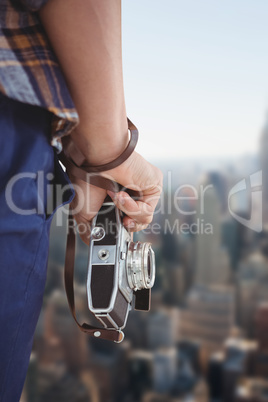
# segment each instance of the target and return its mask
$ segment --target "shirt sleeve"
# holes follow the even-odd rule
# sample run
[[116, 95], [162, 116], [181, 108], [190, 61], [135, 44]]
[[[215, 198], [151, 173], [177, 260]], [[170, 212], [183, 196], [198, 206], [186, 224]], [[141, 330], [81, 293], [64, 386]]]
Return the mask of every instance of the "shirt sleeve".
[[47, 0], [20, 0], [21, 4], [25, 6], [29, 11], [33, 12], [37, 11], [44, 5], [49, 1]]

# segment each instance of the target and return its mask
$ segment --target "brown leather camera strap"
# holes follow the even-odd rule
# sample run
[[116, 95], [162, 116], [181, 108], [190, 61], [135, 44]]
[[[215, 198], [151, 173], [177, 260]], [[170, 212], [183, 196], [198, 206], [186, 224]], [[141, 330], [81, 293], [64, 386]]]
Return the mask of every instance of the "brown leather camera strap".
[[64, 137], [62, 141], [64, 149], [59, 156], [60, 160], [65, 164], [66, 161], [69, 161], [69, 168], [72, 165], [80, 168], [86, 173], [99, 173], [107, 171], [115, 168], [123, 163], [133, 152], [137, 144], [139, 133], [138, 135], [138, 130], [134, 124], [127, 118], [128, 125], [128, 129], [130, 132], [130, 139], [128, 144], [124, 151], [117, 158], [110, 162], [105, 164], [99, 165], [90, 165], [86, 160], [84, 156], [81, 152], [76, 146], [70, 136]]
[[80, 165], [80, 167], [84, 170], [89, 173], [94, 173], [107, 171], [115, 168], [120, 165], [126, 160], [127, 160], [134, 150], [137, 144], [138, 140], [138, 130], [134, 124], [128, 119], [127, 120], [128, 124], [128, 128], [130, 132], [130, 140], [127, 146], [121, 155], [109, 163], [96, 166], [95, 165], [91, 165], [87, 163]]
[[[79, 152], [75, 146], [70, 138], [65, 140], [65, 149], [59, 155], [60, 160], [66, 168], [67, 173], [76, 177], [92, 185], [99, 187], [103, 189], [108, 190], [115, 192], [120, 191], [120, 186], [116, 182], [96, 173], [106, 172], [105, 171], [113, 169], [121, 164], [128, 159], [133, 152], [136, 146], [138, 139], [138, 130], [134, 124], [128, 119], [128, 128], [130, 132], [130, 140], [127, 146], [121, 155], [114, 160], [106, 164], [96, 166], [90, 165], [84, 162], [84, 158]], [[77, 161], [83, 162], [79, 165], [71, 157], [70, 149], [72, 149]]]
[[[108, 190], [116, 192], [120, 191], [123, 188], [119, 184], [96, 173], [106, 171], [115, 168], [124, 162], [131, 154], [134, 150], [138, 140], [138, 130], [128, 118], [128, 127], [130, 131], [131, 137], [128, 145], [124, 151], [120, 156], [110, 163], [96, 166], [92, 166], [87, 164], [82, 164], [79, 166], [63, 152], [59, 155], [60, 161], [65, 165], [67, 173], [79, 178], [92, 185]], [[86, 323], [80, 324], [77, 319], [75, 308], [74, 289], [73, 285], [74, 279], [75, 252], [76, 242], [76, 235], [74, 225], [71, 224], [72, 214], [70, 210], [68, 220], [68, 229], [65, 262], [65, 272], [64, 276], [66, 293], [70, 309], [73, 317], [80, 330], [92, 336], [103, 339], [110, 340], [116, 342], [121, 342], [124, 336], [121, 331], [96, 327], [90, 325]]]

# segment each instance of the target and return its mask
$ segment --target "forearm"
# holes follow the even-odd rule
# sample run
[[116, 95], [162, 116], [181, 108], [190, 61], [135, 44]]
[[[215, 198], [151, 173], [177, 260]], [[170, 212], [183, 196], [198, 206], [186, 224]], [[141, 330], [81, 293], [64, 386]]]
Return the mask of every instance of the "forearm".
[[51, 0], [40, 10], [40, 17], [61, 66], [80, 118], [80, 124], [72, 135], [73, 139], [90, 163], [104, 163], [113, 159], [121, 153], [127, 144], [127, 125], [123, 85], [121, 39], [121, 0]]

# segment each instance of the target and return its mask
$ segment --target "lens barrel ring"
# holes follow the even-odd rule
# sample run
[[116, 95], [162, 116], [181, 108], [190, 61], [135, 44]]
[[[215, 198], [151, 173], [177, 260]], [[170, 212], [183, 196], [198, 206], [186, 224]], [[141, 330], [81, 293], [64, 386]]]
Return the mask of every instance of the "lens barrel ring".
[[155, 279], [155, 260], [154, 253], [151, 247], [151, 243], [143, 243], [139, 242], [130, 242], [128, 246], [127, 261], [127, 276], [129, 285], [131, 289], [135, 290], [148, 289], [152, 287], [154, 283]]

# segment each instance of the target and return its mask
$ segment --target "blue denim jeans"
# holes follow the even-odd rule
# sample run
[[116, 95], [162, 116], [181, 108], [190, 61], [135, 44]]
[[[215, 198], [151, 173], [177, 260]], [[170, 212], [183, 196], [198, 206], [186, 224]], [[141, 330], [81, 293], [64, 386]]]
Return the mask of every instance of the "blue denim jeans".
[[[0, 150], [1, 154], [0, 163], [0, 402], [14, 402], [19, 401], [25, 378], [32, 346], [34, 333], [41, 307], [45, 284], [49, 242], [49, 228], [55, 209], [61, 205], [70, 202], [73, 197], [73, 192], [68, 177], [62, 170], [49, 140], [51, 124], [51, 114], [44, 109], [14, 101], [0, 95]], [[61, 201], [54, 202], [53, 190], [57, 186], [65, 186], [68, 183], [68, 188]], [[50, 211], [46, 210], [49, 204]]]

